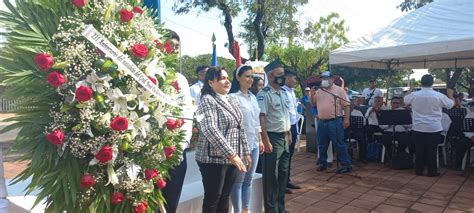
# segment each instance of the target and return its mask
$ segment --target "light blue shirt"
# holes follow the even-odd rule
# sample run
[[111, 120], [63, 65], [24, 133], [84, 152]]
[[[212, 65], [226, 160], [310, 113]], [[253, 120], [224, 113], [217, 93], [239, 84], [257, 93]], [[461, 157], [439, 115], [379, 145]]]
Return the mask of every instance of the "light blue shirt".
[[285, 85], [282, 88], [287, 94], [290, 104], [289, 107], [289, 114], [290, 124], [293, 125], [298, 123], [298, 117], [297, 106], [299, 101], [298, 100], [294, 92], [294, 89], [289, 87]]
[[239, 90], [238, 92], [229, 94], [229, 96], [233, 96], [237, 99], [239, 103], [239, 107], [243, 115], [243, 125], [247, 138], [250, 151], [259, 146], [259, 133], [261, 132], [261, 128], [259, 119], [260, 109], [255, 95], [253, 95], [249, 90], [248, 94], [244, 94]]

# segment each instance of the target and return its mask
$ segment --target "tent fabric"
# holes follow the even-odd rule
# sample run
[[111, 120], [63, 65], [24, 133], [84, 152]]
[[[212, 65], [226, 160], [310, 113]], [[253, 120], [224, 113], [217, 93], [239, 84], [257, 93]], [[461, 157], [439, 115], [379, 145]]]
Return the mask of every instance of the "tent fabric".
[[440, 68], [467, 67], [474, 66], [474, 0], [435, 0], [435, 1], [411, 12], [393, 21], [389, 25], [374, 33], [363, 36], [330, 53], [330, 64], [362, 68], [383, 69], [387, 69], [389, 63], [391, 69], [416, 68]]

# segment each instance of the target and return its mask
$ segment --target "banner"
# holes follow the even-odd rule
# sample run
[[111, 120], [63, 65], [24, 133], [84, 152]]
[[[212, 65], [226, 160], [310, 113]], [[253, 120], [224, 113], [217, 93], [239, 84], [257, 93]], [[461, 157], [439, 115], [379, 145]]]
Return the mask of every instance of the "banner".
[[116, 47], [112, 43], [93, 27], [93, 25], [88, 25], [82, 33], [82, 35], [88, 39], [92, 43], [116, 63], [120, 69], [124, 70], [130, 74], [136, 81], [152, 94], [156, 97], [160, 99], [164, 103], [177, 107], [179, 107], [176, 101], [171, 98], [164, 93], [155, 85], [153, 83], [133, 62]]

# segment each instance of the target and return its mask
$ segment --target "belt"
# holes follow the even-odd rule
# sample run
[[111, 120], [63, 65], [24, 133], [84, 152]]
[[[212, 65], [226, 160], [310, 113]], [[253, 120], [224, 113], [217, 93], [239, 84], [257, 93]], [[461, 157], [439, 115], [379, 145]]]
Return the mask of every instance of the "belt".
[[279, 135], [283, 135], [287, 132], [267, 132], [267, 134], [272, 134]]
[[319, 119], [319, 121], [323, 122], [327, 122], [334, 121], [342, 117], [335, 117], [337, 118], [323, 119]]

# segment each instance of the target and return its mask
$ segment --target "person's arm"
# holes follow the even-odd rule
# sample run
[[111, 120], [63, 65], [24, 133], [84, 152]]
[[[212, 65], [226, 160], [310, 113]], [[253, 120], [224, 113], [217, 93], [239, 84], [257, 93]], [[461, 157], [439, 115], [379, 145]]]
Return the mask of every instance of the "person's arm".
[[260, 118], [261, 132], [261, 136], [263, 144], [264, 144], [265, 152], [270, 153], [274, 150], [272, 150], [272, 146], [271, 144], [268, 136], [267, 131], [265, 120], [265, 115], [264, 113], [260, 113], [259, 120]]
[[344, 105], [344, 118], [343, 125], [345, 129], [349, 127], [350, 125], [350, 105], [346, 105], [345, 107]]

